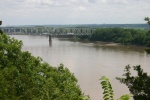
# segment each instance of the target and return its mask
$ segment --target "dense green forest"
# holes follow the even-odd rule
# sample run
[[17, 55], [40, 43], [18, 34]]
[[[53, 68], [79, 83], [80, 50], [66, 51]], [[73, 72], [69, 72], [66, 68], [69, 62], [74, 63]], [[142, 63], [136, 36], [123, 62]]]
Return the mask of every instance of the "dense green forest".
[[141, 45], [150, 46], [150, 31], [146, 30], [135, 29], [131, 29], [117, 28], [100, 28], [96, 30], [92, 35], [88, 36], [78, 36], [81, 40], [86, 39], [90, 40], [91, 41], [98, 41], [113, 42], [117, 43], [128, 44]]
[[[150, 30], [146, 29], [146, 30], [141, 29], [125, 28], [121, 28], [117, 27], [115, 28], [100, 28], [96, 29], [96, 31], [92, 34], [88, 36], [79, 36], [77, 37], [81, 40], [97, 41], [113, 42], [117, 43], [128, 44], [139, 45], [150, 46]], [[150, 29], [150, 19], [149, 17], [145, 17], [145, 19], [144, 19], [147, 23], [147, 24], [149, 27]]]

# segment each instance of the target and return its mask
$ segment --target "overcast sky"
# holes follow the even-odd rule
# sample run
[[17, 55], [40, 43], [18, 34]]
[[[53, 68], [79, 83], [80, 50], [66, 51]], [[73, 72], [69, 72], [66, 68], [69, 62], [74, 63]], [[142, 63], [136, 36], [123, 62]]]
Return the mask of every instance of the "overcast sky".
[[4, 26], [9, 25], [43, 25], [64, 24], [121, 24], [140, 23], [145, 23], [144, 18], [145, 17], [150, 17], [150, 0], [0, 0], [0, 20], [2, 20]]

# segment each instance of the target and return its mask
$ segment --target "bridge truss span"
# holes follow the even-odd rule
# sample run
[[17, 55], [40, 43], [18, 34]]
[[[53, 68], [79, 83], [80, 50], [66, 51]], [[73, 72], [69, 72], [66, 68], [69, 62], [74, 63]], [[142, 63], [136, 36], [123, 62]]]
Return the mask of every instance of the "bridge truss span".
[[9, 35], [50, 35], [48, 34], [55, 35], [88, 35], [93, 34], [96, 29], [92, 28], [62, 28], [52, 27], [54, 28], [50, 27], [2, 27], [2, 29], [1, 27], [2, 31]]

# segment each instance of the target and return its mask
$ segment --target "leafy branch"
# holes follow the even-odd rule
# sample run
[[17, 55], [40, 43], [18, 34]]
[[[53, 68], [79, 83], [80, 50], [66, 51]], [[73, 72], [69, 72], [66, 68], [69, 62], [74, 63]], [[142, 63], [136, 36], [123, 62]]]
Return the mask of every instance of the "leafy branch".
[[[103, 99], [106, 100], [114, 100], [114, 92], [112, 88], [111, 84], [108, 78], [104, 76], [103, 75], [100, 79], [101, 81], [102, 89], [104, 89], [103, 95], [104, 93]], [[130, 100], [130, 95], [128, 94], [126, 94], [122, 96], [117, 100]]]
[[113, 95], [114, 97], [114, 95], [111, 84], [110, 83], [108, 78], [104, 76], [102, 76], [100, 80], [103, 81], [101, 83], [102, 87], [104, 90], [103, 95], [104, 93], [103, 99], [106, 100], [114, 100]]

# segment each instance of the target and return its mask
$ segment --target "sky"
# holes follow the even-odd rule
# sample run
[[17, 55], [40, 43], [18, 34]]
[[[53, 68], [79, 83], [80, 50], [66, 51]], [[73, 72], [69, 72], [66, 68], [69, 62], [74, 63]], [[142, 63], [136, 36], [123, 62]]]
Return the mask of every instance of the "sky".
[[144, 17], [150, 17], [150, 0], [0, 0], [0, 18], [3, 22], [3, 26], [18, 25], [53, 25], [84, 24], [134, 24], [147, 23], [144, 21]]

